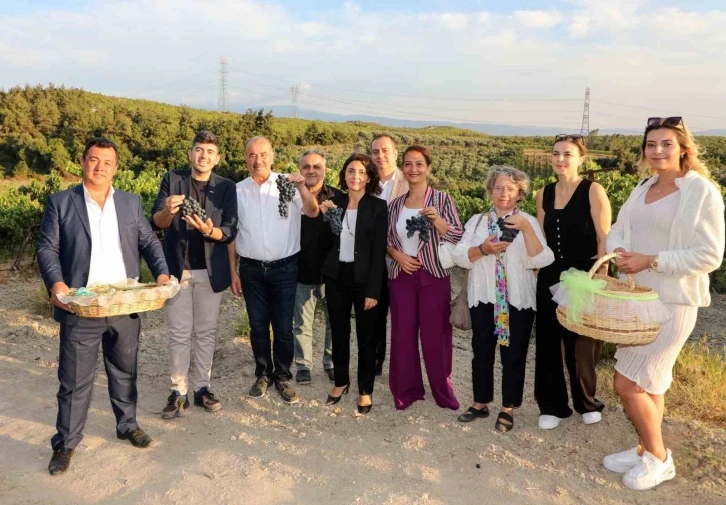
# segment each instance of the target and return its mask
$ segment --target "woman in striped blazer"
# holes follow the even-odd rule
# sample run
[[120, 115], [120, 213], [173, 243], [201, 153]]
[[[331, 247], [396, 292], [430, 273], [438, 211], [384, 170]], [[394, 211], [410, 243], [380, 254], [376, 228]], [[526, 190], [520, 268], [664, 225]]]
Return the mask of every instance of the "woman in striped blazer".
[[[418, 347], [419, 334], [431, 391], [439, 407], [457, 410], [459, 406], [450, 381], [452, 366], [452, 327], [450, 323], [450, 279], [448, 270], [443, 268], [439, 259], [439, 247], [442, 242], [457, 244], [463, 235], [463, 228], [452, 200], [448, 194], [429, 187], [427, 180], [431, 165], [431, 156], [427, 148], [413, 144], [404, 151], [402, 170], [410, 191], [390, 202], [388, 222], [388, 254], [393, 261], [389, 261], [391, 320], [391, 340], [389, 382], [397, 410], [403, 410], [416, 401], [425, 399]], [[429, 224], [428, 237], [420, 236], [420, 230], [408, 235], [407, 221], [417, 216], [425, 216]]]

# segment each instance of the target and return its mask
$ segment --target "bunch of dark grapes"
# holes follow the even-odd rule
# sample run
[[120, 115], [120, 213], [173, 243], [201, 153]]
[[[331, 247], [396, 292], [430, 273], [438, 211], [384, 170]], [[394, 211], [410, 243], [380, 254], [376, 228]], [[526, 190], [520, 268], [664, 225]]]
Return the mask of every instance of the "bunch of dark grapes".
[[407, 237], [410, 239], [417, 230], [419, 233], [419, 239], [424, 242], [428, 242], [430, 240], [431, 226], [430, 220], [425, 216], [420, 214], [406, 220]]
[[509, 242], [513, 242], [520, 230], [505, 227], [505, 219], [501, 217], [497, 220], [497, 224], [502, 233], [500, 239], [502, 241]]
[[188, 197], [183, 200], [181, 207], [181, 212], [182, 216], [186, 216], [191, 217], [195, 215], [199, 217], [201, 220], [206, 222], [207, 218], [206, 212], [201, 206], [198, 201]]
[[323, 219], [324, 222], [329, 222], [332, 231], [335, 235], [339, 235], [342, 231], [342, 224], [344, 209], [335, 207], [330, 209], [324, 214]]
[[281, 175], [277, 177], [276, 182], [279, 194], [279, 199], [278, 210], [281, 217], [287, 218], [289, 215], [288, 206], [287, 204], [293, 200], [295, 189], [294, 183], [290, 182], [286, 176]]

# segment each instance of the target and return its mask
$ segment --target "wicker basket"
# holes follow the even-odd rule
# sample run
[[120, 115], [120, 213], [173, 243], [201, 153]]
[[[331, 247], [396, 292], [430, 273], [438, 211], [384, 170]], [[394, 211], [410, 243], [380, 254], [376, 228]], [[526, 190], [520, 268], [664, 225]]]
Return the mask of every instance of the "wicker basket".
[[95, 318], [125, 315], [156, 310], [162, 308], [167, 300], [166, 298], [158, 298], [149, 300], [142, 300], [132, 303], [113, 303], [108, 306], [100, 306], [97, 301], [92, 302], [89, 306], [83, 306], [72, 302], [68, 304], [76, 315], [80, 317]]
[[[82, 297], [73, 297], [66, 302], [76, 315], [80, 317], [95, 318], [117, 316], [157, 310], [163, 307], [167, 300], [175, 296], [181, 287], [178, 282], [173, 276], [168, 284], [159, 287], [153, 283], [119, 287], [117, 292], [113, 293], [96, 295], [89, 299], [78, 300]], [[134, 283], [135, 280], [128, 280]]]
[[[581, 335], [616, 344], [633, 346], [650, 344], [655, 339], [659, 332], [660, 326], [658, 322], [645, 322], [636, 316], [632, 314], [631, 304], [639, 304], [638, 297], [652, 296], [655, 292], [648, 288], [636, 285], [633, 276], [629, 274], [627, 283], [612, 277], [601, 275], [595, 273], [603, 264], [615, 257], [616, 253], [611, 253], [600, 258], [587, 273], [590, 278], [607, 281], [607, 285], [602, 292], [594, 294], [594, 311], [588, 314], [582, 314], [579, 324], [568, 320], [566, 307], [559, 305], [556, 311], [558, 321], [567, 329]], [[625, 296], [630, 299], [613, 298], [606, 295]]]

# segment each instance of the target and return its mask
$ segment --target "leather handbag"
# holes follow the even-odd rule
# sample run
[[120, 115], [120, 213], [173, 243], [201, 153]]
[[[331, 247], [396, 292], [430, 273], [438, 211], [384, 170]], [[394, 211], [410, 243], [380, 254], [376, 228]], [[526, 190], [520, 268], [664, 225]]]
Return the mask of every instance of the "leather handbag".
[[[458, 295], [451, 301], [451, 305], [450, 324], [455, 327], [462, 330], [470, 330], [472, 326], [471, 316], [468, 301], [468, 285], [469, 271], [467, 270], [462, 279]], [[477, 222], [474, 232], [474, 236], [483, 217], [483, 212]], [[441, 254], [439, 258], [441, 262]]]

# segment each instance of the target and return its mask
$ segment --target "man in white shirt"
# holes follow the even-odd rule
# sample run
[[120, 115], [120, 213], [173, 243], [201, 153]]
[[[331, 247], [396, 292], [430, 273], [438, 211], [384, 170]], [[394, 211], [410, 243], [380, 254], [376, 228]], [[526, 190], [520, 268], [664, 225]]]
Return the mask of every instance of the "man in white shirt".
[[[301, 218], [303, 213], [309, 217], [316, 217], [319, 212], [317, 200], [305, 186], [305, 177], [298, 173], [285, 175], [296, 189], [292, 202], [288, 203], [288, 217], [281, 217], [279, 210], [280, 202], [277, 179], [282, 175], [271, 171], [274, 160], [274, 152], [270, 141], [263, 137], [254, 137], [247, 142], [245, 151], [250, 176], [237, 184], [238, 231], [235, 243], [229, 247], [232, 290], [238, 296], [243, 293], [251, 328], [250, 337], [256, 364], [256, 379], [249, 391], [251, 398], [263, 397], [272, 381], [287, 404], [297, 403], [298, 397], [290, 381], [292, 376], [290, 370], [294, 354], [294, 343], [292, 325], [296, 291], [300, 242]], [[272, 324], [273, 340], [271, 343], [269, 330]], [[235, 270], [239, 255], [239, 273]]]
[[[371, 158], [376, 166], [380, 180], [381, 192], [378, 196], [389, 204], [398, 197], [408, 192], [408, 183], [405, 179], [401, 170], [397, 168], [397, 161], [398, 153], [395, 140], [387, 134], [374, 135], [371, 145]], [[387, 271], [384, 271], [384, 279], [382, 285], [382, 292], [378, 301], [376, 322], [374, 326], [374, 340], [376, 344], [376, 375], [381, 375], [386, 354], [387, 320], [390, 302]]]
[[117, 148], [109, 139], [92, 139], [86, 146], [82, 160], [83, 184], [51, 195], [47, 200], [40, 231], [37, 251], [39, 270], [55, 307], [54, 317], [60, 324], [59, 378], [57, 430], [51, 441], [53, 453], [48, 469], [51, 475], [66, 472], [76, 447], [81, 440], [91, 398], [99, 348], [102, 344], [109, 394], [116, 419], [117, 438], [130, 441], [135, 447], [148, 447], [153, 440], [138, 424], [136, 417], [137, 390], [136, 385], [140, 320], [138, 314], [93, 318], [78, 317], [58, 297], [69, 293], [69, 287], [76, 288], [115, 283], [140, 276], [139, 255], [140, 251], [160, 285], [169, 281], [168, 270], [161, 245], [152, 230], [138, 196], [113, 189], [112, 180], [117, 170]]

